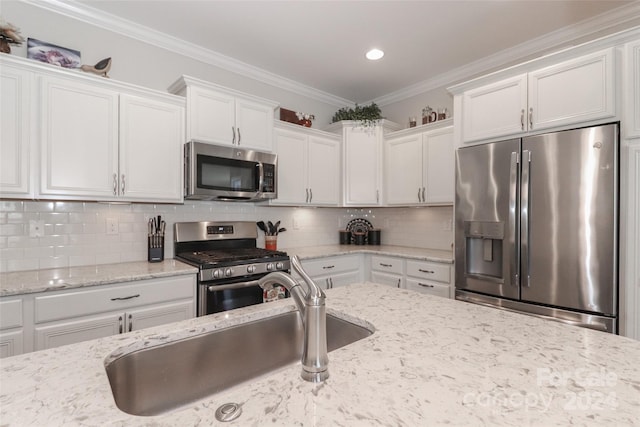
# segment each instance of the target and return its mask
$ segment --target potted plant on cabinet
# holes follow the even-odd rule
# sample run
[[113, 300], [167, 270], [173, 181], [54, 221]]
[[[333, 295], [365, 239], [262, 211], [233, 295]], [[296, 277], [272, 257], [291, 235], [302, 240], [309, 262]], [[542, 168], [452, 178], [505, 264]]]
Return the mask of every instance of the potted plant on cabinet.
[[361, 106], [356, 104], [354, 108], [344, 107], [337, 111], [332, 118], [331, 123], [334, 123], [345, 120], [356, 121], [360, 125], [364, 127], [372, 127], [378, 124], [379, 120], [383, 119], [380, 108], [373, 102], [367, 106]]

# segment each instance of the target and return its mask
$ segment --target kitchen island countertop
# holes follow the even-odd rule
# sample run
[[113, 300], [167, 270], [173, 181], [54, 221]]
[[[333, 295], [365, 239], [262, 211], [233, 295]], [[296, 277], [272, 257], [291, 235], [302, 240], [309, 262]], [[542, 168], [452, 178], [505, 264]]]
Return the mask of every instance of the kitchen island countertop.
[[363, 283], [327, 290], [327, 312], [376, 329], [371, 336], [329, 353], [330, 379], [317, 385], [300, 380], [300, 362], [157, 416], [143, 417], [129, 415], [116, 408], [103, 365], [112, 352], [129, 351], [293, 310], [291, 299], [253, 306], [158, 327], [0, 360], [0, 419], [3, 426], [39, 425], [56, 426], [176, 426], [223, 425], [214, 419], [214, 410], [227, 401], [242, 404], [242, 416], [228, 425], [312, 425], [316, 426], [423, 425], [539, 425], [634, 425], [640, 418], [640, 341], [519, 314], [370, 283]]

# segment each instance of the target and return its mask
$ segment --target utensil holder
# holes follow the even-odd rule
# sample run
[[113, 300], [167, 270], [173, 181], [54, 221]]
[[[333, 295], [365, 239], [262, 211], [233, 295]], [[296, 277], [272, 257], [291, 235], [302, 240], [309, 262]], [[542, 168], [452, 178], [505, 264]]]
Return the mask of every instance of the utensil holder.
[[346, 245], [351, 244], [351, 231], [341, 230], [339, 232], [339, 243], [342, 245]]
[[148, 236], [148, 262], [160, 262], [164, 260], [164, 236], [156, 235]]
[[379, 229], [373, 229], [368, 231], [368, 244], [371, 245], [380, 245], [381, 243], [381, 230]]

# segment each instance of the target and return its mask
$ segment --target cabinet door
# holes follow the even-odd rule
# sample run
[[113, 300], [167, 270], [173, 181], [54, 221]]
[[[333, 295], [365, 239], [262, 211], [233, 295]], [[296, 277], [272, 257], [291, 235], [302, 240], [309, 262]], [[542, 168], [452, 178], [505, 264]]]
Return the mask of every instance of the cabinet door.
[[420, 134], [390, 139], [385, 142], [385, 169], [384, 180], [386, 184], [385, 189], [385, 197], [387, 205], [398, 205], [417, 204], [422, 201], [422, 171], [423, 165], [422, 156], [422, 139]]
[[80, 342], [114, 335], [124, 332], [125, 324], [125, 314], [121, 313], [72, 319], [72, 320], [47, 324], [36, 325], [35, 330], [35, 350], [41, 350]]
[[275, 133], [277, 154], [278, 156], [277, 198], [269, 203], [273, 204], [296, 205], [306, 204], [308, 200], [307, 169], [306, 164], [307, 152], [307, 139], [306, 135], [286, 130], [276, 129]]
[[[333, 288], [344, 286], [351, 284], [360, 282], [359, 273], [358, 271], [350, 271], [352, 272], [339, 273], [328, 277], [328, 284], [330, 289]], [[327, 281], [322, 281], [324, 286], [324, 284]], [[322, 282], [316, 282], [319, 284]]]
[[453, 128], [447, 128], [430, 133], [423, 134], [423, 184], [426, 190], [425, 198], [424, 202], [428, 204], [453, 204], [455, 188], [455, 159], [453, 141]]
[[235, 98], [227, 94], [206, 89], [190, 86], [187, 91], [187, 140], [197, 140], [204, 142], [223, 144], [233, 144], [235, 135]]
[[338, 141], [332, 139], [315, 136], [309, 136], [308, 145], [308, 154], [307, 158], [308, 172], [309, 204], [316, 205], [334, 206], [339, 204], [340, 180], [340, 145]]
[[625, 120], [626, 138], [635, 138], [640, 137], [640, 40], [626, 44], [625, 55], [625, 65], [624, 72], [626, 77], [624, 94], [626, 99], [625, 104]]
[[0, 86], [2, 93], [0, 100], [0, 153], [0, 192], [3, 197], [29, 197], [33, 195], [30, 175], [31, 169], [30, 159], [31, 109], [31, 101], [30, 97], [32, 84], [33, 74], [3, 63], [0, 69]]
[[468, 91], [463, 94], [462, 117], [463, 128], [462, 133], [463, 142], [467, 142], [506, 135], [512, 135], [526, 131], [527, 87], [527, 74], [522, 74], [511, 78]]
[[120, 193], [123, 199], [145, 201], [182, 202], [182, 155], [184, 110], [181, 106], [160, 101], [127, 95], [121, 95], [120, 101]]
[[148, 307], [127, 311], [126, 316], [127, 323], [126, 327], [126, 331], [138, 330], [155, 326], [186, 320], [194, 317], [194, 306], [193, 301], [183, 301], [172, 303]]
[[344, 163], [343, 167], [344, 179], [344, 204], [350, 206], [371, 206], [380, 204], [381, 198], [380, 190], [381, 186], [381, 146], [378, 136], [382, 131], [378, 127], [374, 128], [353, 127], [344, 129]]
[[537, 130], [557, 126], [615, 116], [614, 101], [613, 64], [614, 57], [612, 49], [608, 49], [529, 73], [529, 108], [528, 112], [529, 130]]
[[0, 358], [8, 357], [18, 355], [24, 353], [24, 334], [22, 329], [12, 331], [6, 331], [0, 332]]
[[45, 196], [56, 195], [87, 197], [94, 199], [114, 199], [118, 192], [118, 94], [113, 91], [67, 79], [47, 77], [42, 77], [41, 84], [41, 194]]
[[274, 111], [273, 107], [264, 105], [259, 103], [241, 98], [236, 98], [235, 107], [235, 116], [236, 144], [243, 148], [253, 148], [258, 150], [271, 152], [273, 148], [273, 144], [272, 139], [273, 131]]
[[403, 288], [403, 276], [397, 275], [387, 274], [375, 271], [371, 272], [371, 280], [372, 282], [386, 285], [398, 288]]
[[406, 289], [413, 290], [422, 293], [446, 298], [450, 298], [450, 286], [439, 283], [432, 282], [421, 280], [414, 279], [409, 277], [406, 281]]

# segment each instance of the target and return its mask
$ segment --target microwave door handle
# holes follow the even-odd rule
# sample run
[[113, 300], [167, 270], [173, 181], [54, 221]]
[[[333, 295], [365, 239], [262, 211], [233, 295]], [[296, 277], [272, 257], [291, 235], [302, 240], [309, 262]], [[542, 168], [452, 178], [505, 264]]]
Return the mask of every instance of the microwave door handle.
[[258, 162], [257, 166], [258, 168], [259, 180], [257, 193], [259, 194], [262, 193], [264, 180], [264, 167], [262, 162]]

